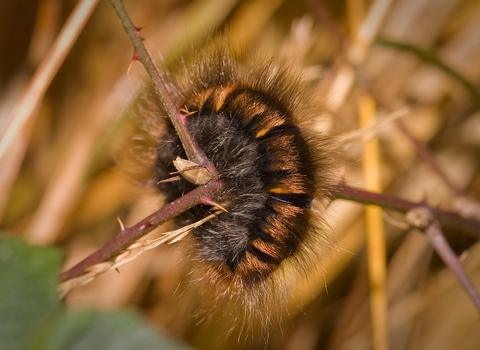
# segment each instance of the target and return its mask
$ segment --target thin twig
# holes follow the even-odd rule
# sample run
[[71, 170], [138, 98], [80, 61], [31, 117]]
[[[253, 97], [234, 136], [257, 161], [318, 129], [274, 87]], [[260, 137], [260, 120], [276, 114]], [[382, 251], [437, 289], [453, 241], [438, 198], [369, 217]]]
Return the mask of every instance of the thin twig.
[[339, 148], [350, 144], [354, 141], [358, 141], [364, 139], [368, 140], [369, 139], [375, 137], [379, 134], [383, 127], [389, 125], [398, 119], [410, 113], [410, 109], [407, 107], [403, 107], [398, 109], [397, 109], [387, 115], [380, 121], [378, 121], [374, 124], [368, 127], [364, 127], [348, 132], [344, 133], [337, 138], [337, 147]]
[[[360, 189], [351, 187], [343, 181], [333, 186], [330, 192], [331, 199], [343, 199], [365, 204], [372, 204], [377, 205], [385, 209], [389, 209], [405, 213], [417, 207], [429, 207], [425, 202], [413, 202], [393, 196], [381, 193], [374, 193]], [[430, 208], [433, 215], [442, 227], [454, 230], [471, 236], [480, 240], [480, 221], [470, 218], [466, 218], [461, 216], [457, 213], [434, 208]]]
[[188, 131], [186, 125], [186, 117], [180, 112], [179, 108], [172, 98], [167, 88], [163, 78], [156, 68], [142, 41], [139, 28], [135, 27], [132, 22], [125, 9], [121, 0], [110, 0], [110, 1], [118, 16], [135, 49], [135, 56], [142, 62], [154, 85], [156, 93], [170, 118], [181, 141], [189, 160], [201, 165], [205, 166], [214, 177], [218, 176], [217, 170], [194, 140]]
[[414, 145], [419, 155], [425, 162], [442, 180], [451, 190], [451, 191], [455, 193], [457, 197], [465, 197], [465, 194], [463, 190], [455, 184], [453, 182], [445, 173], [440, 166], [433, 155], [425, 145], [420, 140], [415, 137], [405, 124], [400, 120], [396, 121], [397, 126], [402, 132]]
[[475, 286], [463, 267], [460, 261], [451, 248], [445, 238], [438, 224], [434, 222], [427, 227], [425, 231], [426, 234], [436, 251], [448, 267], [451, 269], [461, 285], [470, 297], [476, 306], [478, 311], [480, 312], [480, 296]]
[[104, 246], [70, 269], [62, 274], [61, 280], [65, 281], [83, 275], [90, 267], [96, 264], [107, 261], [119, 254], [136, 241], [162, 224], [195, 206], [201, 203], [207, 198], [214, 198], [220, 194], [225, 184], [219, 180], [211, 180], [208, 184], [198, 187], [185, 195], [170, 203], [154, 213], [150, 215], [131, 227], [121, 230], [120, 234], [110, 241]]
[[[108, 261], [122, 252], [140, 238], [167, 221], [201, 203], [215, 203], [215, 199], [224, 188], [224, 184], [221, 180], [213, 179], [205, 185], [197, 188], [176, 200], [170, 203], [133, 226], [129, 228], [122, 228], [120, 234], [94, 253], [61, 275], [62, 282], [80, 276], [87, 272], [91, 266]], [[145, 67], [156, 89], [158, 95], [178, 133], [189, 159], [206, 167], [213, 176], [218, 176], [217, 170], [196, 143], [186, 127], [185, 118], [181, 113], [167, 90], [166, 85], [145, 48], [139, 33], [139, 29], [134, 27], [121, 1], [117, 0], [110, 0], [133, 44], [136, 54]]]
[[[144, 252], [155, 248], [162, 244], [166, 243], [170, 244], [175, 243], [181, 240], [193, 229], [201, 225], [221, 213], [221, 211], [218, 211], [190, 225], [184, 226], [177, 230], [163, 233], [160, 237], [152, 240], [142, 240], [134, 243], [128, 247], [113, 259], [107, 262], [102, 262], [91, 266], [87, 269], [86, 273], [78, 277], [70, 279], [61, 283], [58, 287], [59, 294], [61, 298], [70, 292], [74, 288], [88, 283], [95, 279], [99, 275], [111, 270], [116, 269], [137, 257]], [[120, 220], [122, 231], [125, 230], [123, 224]]]
[[362, 24], [358, 33], [356, 46], [358, 46], [363, 50], [360, 62], [362, 62], [376, 37], [377, 37], [380, 30], [381, 26], [385, 20], [390, 9], [393, 3], [393, 0], [375, 0], [372, 4], [368, 12], [367, 16]]
[[473, 301], [478, 311], [480, 312], [480, 295], [470, 278], [464, 269], [458, 257], [450, 247], [436, 219], [428, 208], [423, 207], [419, 207], [413, 209], [407, 213], [406, 217], [408, 222], [413, 226], [423, 230], [437, 253], [441, 257], [444, 262], [452, 271], [463, 288]]

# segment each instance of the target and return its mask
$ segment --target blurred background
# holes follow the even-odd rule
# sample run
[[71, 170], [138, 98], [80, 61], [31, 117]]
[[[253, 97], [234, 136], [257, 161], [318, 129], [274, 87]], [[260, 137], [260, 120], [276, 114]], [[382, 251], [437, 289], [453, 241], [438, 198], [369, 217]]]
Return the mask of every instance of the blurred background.
[[[321, 98], [324, 111], [319, 129], [337, 139], [335, 168], [353, 186], [364, 187], [370, 183], [367, 159], [371, 156], [380, 164], [377, 189], [415, 202], [427, 198], [429, 204], [479, 218], [480, 176], [480, 2], [476, 0], [407, 0], [385, 1], [359, 0], [302, 2], [290, 0], [207, 0], [185, 1], [163, 0], [123, 1], [145, 40], [146, 47], [154, 57], [162, 57], [167, 66], [176, 60], [190, 43], [205, 40], [215, 28], [230, 27], [233, 42], [242, 42], [248, 52], [282, 53], [302, 68], [303, 76]], [[128, 107], [139, 93], [146, 74], [138, 61], [126, 74], [134, 51], [108, 1], [100, 1], [22, 132], [15, 135], [15, 146], [0, 166], [0, 229], [35, 243], [59, 245], [65, 254], [65, 269], [79, 261], [119, 233], [118, 216], [129, 226], [162, 206], [162, 197], [133, 183], [117, 165], [119, 143], [128, 128]], [[368, 224], [362, 205], [336, 200], [324, 214], [333, 231], [334, 249], [325, 252], [318, 264], [320, 271], [296, 288], [285, 308], [282, 326], [271, 330], [266, 349], [368, 349], [373, 347], [366, 241]], [[386, 247], [388, 321], [385, 325], [390, 349], [479, 349], [480, 343], [478, 312], [421, 232], [407, 229], [403, 216], [386, 210], [382, 215]], [[234, 321], [227, 317], [199, 323], [194, 314], [203, 302], [189, 275], [181, 243], [147, 252], [119, 270], [106, 273], [88, 285], [77, 288], [65, 298], [70, 308], [116, 309], [130, 307], [140, 309], [155, 327], [197, 349], [261, 349], [266, 346], [261, 338], [238, 341], [238, 331], [226, 336]], [[0, 135], [5, 133], [13, 110], [77, 2], [60, 0], [0, 1]], [[478, 239], [461, 232], [445, 232], [451, 247], [459, 254], [470, 277], [480, 289], [480, 246]], [[448, 186], [420, 155], [423, 144], [452, 183]], [[376, 137], [380, 148], [364, 155], [364, 140]], [[373, 129], [359, 117], [366, 108], [375, 118]]]

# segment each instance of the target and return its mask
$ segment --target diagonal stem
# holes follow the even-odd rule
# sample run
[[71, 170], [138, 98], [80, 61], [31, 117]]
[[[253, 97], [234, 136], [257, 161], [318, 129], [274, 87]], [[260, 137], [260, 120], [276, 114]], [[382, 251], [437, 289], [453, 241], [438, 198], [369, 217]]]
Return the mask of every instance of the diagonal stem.
[[458, 197], [465, 197], [464, 191], [455, 184], [445, 173], [441, 168], [434, 156], [432, 154], [419, 139], [417, 139], [406, 125], [400, 120], [396, 120], [396, 125], [401, 131], [414, 145], [417, 151], [420, 156], [428, 165], [442, 180], [450, 189]]
[[110, 1], [120, 20], [134, 47], [136, 54], [146, 69], [155, 88], [155, 90], [167, 114], [170, 118], [181, 141], [189, 160], [201, 165], [205, 166], [214, 177], [218, 176], [217, 170], [194, 140], [192, 136], [188, 131], [186, 125], [186, 117], [180, 111], [178, 107], [172, 98], [167, 88], [163, 78], [156, 68], [154, 63], [143, 44], [139, 29], [135, 27], [127, 13], [121, 0], [110, 0]]
[[101, 248], [67, 271], [62, 274], [61, 280], [64, 281], [80, 276], [86, 272], [88, 268], [96, 264], [109, 260], [120, 253], [140, 238], [144, 236], [167, 221], [172, 219], [180, 214], [201, 203], [206, 198], [214, 198], [220, 194], [225, 184], [219, 180], [212, 180], [204, 186], [198, 187], [145, 218], [133, 226], [129, 228], [122, 229], [119, 235], [118, 235]]
[[[22, 96], [15, 106], [10, 120], [5, 130], [1, 130], [0, 147], [0, 219], [3, 215], [10, 194], [14, 180], [17, 176], [29, 142], [32, 129], [37, 114], [35, 112], [38, 108], [49, 86], [76, 40], [97, 4], [99, 0], [80, 0], [72, 12], [52, 46], [32, 77]], [[9, 54], [5, 51], [4, 55]]]
[[452, 271], [463, 288], [473, 301], [478, 311], [480, 311], [480, 296], [475, 286], [470, 278], [465, 271], [459, 259], [449, 245], [444, 236], [437, 222], [433, 222], [425, 228], [425, 232], [435, 250], [445, 263]]

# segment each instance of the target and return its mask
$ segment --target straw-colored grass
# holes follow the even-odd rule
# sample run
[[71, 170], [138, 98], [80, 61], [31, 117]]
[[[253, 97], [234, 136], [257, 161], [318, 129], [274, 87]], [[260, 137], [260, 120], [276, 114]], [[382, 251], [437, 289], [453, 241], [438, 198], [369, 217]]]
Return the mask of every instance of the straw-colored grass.
[[[312, 5], [292, 0], [249, 0], [137, 1], [123, 0], [136, 26], [141, 27], [146, 47], [154, 57], [162, 57], [168, 66], [189, 43], [205, 39], [215, 27], [230, 26], [233, 41], [245, 44], [248, 55], [257, 50], [272, 53], [283, 51], [304, 67], [305, 76], [322, 96], [325, 111], [321, 128], [339, 140], [335, 170], [350, 184], [362, 188], [374, 182], [374, 188], [413, 201], [427, 200], [429, 204], [480, 218], [480, 114], [475, 96], [480, 89], [480, 4], [477, 0], [311, 1]], [[133, 49], [107, 0], [99, 2], [91, 17], [68, 55], [40, 100], [25, 119], [16, 121], [28, 130], [23, 133], [9, 127], [15, 106], [43, 61], [72, 9], [71, 3], [58, 0], [41, 0], [34, 26], [15, 18], [14, 9], [2, 4], [11, 13], [13, 31], [2, 31], [0, 65], [11, 68], [0, 77], [0, 229], [38, 243], [54, 243], [65, 251], [65, 268], [73, 265], [119, 233], [117, 216], [130, 226], [163, 205], [163, 199], [132, 184], [117, 165], [118, 140], [123, 139], [129, 124], [125, 112], [139, 92], [146, 73], [137, 61], [126, 76]], [[451, 272], [436, 255], [423, 232], [408, 229], [404, 216], [391, 211], [373, 212], [356, 203], [335, 200], [328, 208], [325, 217], [335, 234], [334, 250], [326, 252], [318, 263], [322, 272], [292, 291], [282, 328], [271, 330], [267, 349], [476, 349], [480, 346], [478, 312]], [[265, 347], [263, 341], [238, 342], [236, 331], [225, 340], [224, 333], [229, 330], [228, 319], [198, 324], [191, 315], [202, 302], [183, 252], [182, 242], [149, 250], [116, 271], [109, 271], [90, 283], [74, 289], [66, 298], [67, 306], [105, 308], [139, 307], [156, 327], [201, 349], [249, 349]], [[480, 242], [459, 232], [444, 232], [450, 244], [461, 259], [474, 284], [480, 289]], [[455, 186], [448, 186], [412, 141], [413, 134]], [[375, 119], [376, 127], [359, 121], [359, 113]], [[23, 53], [13, 64], [4, 53]], [[362, 147], [372, 137], [379, 145]], [[398, 119], [410, 131], [408, 136], [397, 123]], [[371, 159], [379, 170], [371, 171]]]

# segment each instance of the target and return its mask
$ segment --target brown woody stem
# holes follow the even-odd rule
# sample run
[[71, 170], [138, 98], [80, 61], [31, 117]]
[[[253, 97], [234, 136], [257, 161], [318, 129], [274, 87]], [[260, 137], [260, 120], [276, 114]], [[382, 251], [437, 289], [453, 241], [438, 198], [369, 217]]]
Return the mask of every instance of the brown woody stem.
[[172, 219], [180, 214], [201, 203], [207, 198], [215, 198], [220, 194], [224, 187], [224, 183], [219, 180], [212, 180], [204, 186], [198, 187], [145, 218], [133, 226], [122, 230], [119, 235], [114, 238], [101, 248], [67, 271], [62, 274], [61, 280], [65, 281], [83, 275], [91, 266], [111, 259], [116, 256], [140, 238], [144, 236], [167, 221]]
[[436, 221], [434, 221], [427, 226], [425, 233], [437, 253], [442, 259], [446, 265], [450, 268], [463, 288], [473, 301], [478, 311], [480, 311], [480, 296], [475, 286], [463, 267], [458, 257], [449, 245]]
[[426, 202], [412, 202], [393, 196], [381, 193], [375, 193], [348, 186], [344, 181], [333, 186], [329, 196], [333, 199], [342, 199], [349, 200], [365, 204], [370, 204], [377, 205], [385, 209], [389, 209], [405, 213], [415, 208], [422, 207], [428, 208], [432, 214], [442, 227], [458, 231], [469, 235], [480, 240], [480, 222], [474, 219], [463, 217], [456, 213], [435, 208], [430, 209]]
[[164, 80], [153, 62], [144, 45], [138, 28], [134, 26], [126, 11], [124, 6], [121, 0], [110, 0], [110, 1], [120, 20], [134, 47], [136, 54], [144, 66], [154, 85], [156, 93], [170, 118], [181, 141], [189, 160], [201, 165], [205, 166], [214, 177], [218, 176], [218, 172], [214, 166], [206, 156], [202, 150], [193, 139], [186, 126], [185, 117], [180, 111], [178, 107], [172, 98], [167, 88]]

